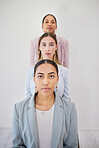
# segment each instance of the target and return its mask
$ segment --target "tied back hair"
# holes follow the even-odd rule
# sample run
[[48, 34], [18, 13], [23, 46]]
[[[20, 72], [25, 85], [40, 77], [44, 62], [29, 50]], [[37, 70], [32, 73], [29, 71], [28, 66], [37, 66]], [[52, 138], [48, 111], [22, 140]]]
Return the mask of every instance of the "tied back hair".
[[56, 25], [57, 25], [57, 21], [56, 17], [52, 14], [47, 14], [43, 17], [42, 22], [42, 26], [44, 22], [44, 21], [47, 16], [52, 16], [55, 20]]
[[50, 64], [55, 67], [57, 74], [58, 77], [58, 68], [57, 64], [53, 61], [48, 59], [44, 59], [39, 61], [35, 64], [34, 69], [34, 77], [36, 72], [36, 71], [39, 66], [46, 63]]

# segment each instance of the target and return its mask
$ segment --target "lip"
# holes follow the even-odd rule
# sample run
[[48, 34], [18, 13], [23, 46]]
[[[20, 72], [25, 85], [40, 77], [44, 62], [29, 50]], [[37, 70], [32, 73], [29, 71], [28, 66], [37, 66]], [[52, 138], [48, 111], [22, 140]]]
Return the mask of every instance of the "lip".
[[50, 88], [41, 88], [42, 90], [46, 92], [50, 90]]
[[52, 53], [45, 53], [46, 55], [50, 55]]
[[50, 30], [54, 28], [51, 27], [46, 28]]

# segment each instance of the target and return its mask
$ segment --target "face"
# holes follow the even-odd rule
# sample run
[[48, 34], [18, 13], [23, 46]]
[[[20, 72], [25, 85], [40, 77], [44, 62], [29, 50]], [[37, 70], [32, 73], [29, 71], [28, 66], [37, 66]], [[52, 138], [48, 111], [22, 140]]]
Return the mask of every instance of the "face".
[[42, 24], [42, 28], [44, 31], [44, 33], [50, 33], [55, 34], [55, 29], [56, 31], [57, 27], [54, 17], [50, 15], [49, 15], [44, 19], [44, 23]]
[[38, 93], [43, 96], [48, 96], [52, 95], [56, 85], [58, 82], [59, 76], [58, 78], [57, 73], [55, 67], [53, 65], [46, 63], [42, 64], [37, 68], [34, 78], [34, 81], [36, 85]]
[[43, 59], [48, 59], [53, 60], [53, 54], [54, 56], [56, 49], [57, 51], [57, 46], [55, 41], [52, 37], [48, 36], [49, 37], [44, 37], [41, 41], [40, 45], [40, 49], [43, 57]]

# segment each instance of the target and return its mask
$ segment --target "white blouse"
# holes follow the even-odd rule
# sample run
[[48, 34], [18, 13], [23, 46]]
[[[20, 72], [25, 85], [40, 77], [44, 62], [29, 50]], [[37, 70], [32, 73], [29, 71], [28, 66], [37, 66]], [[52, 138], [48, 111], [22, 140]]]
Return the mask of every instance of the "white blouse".
[[47, 148], [51, 148], [52, 136], [52, 131], [53, 121], [54, 109], [54, 105], [47, 111], [41, 111], [37, 109], [36, 110], [36, 114], [37, 124], [39, 139], [39, 148], [46, 148], [46, 144], [47, 146]]

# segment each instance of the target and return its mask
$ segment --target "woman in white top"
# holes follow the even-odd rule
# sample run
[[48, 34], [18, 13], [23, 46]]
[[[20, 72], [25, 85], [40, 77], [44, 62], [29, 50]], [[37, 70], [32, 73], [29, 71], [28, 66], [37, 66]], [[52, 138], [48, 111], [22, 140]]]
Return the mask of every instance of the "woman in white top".
[[40, 61], [35, 65], [34, 70], [34, 76], [33, 78], [35, 83], [36, 89], [37, 92], [34, 95], [34, 96], [28, 99], [24, 99], [22, 102], [15, 104], [13, 120], [12, 137], [12, 148], [77, 148], [78, 143], [77, 126], [77, 115], [75, 106], [72, 102], [67, 100], [66, 97], [62, 98], [55, 93], [54, 91], [55, 87], [57, 84], [59, 79], [58, 72], [58, 67], [57, 65], [54, 61], [46, 59]]
[[[59, 72], [59, 81], [56, 88], [55, 89], [59, 95], [59, 96], [64, 97], [68, 99], [69, 99], [69, 69], [61, 65], [58, 59], [58, 52], [57, 41], [55, 35], [54, 35], [50, 33], [45, 33], [40, 37], [38, 47], [39, 47], [38, 52], [38, 61], [42, 60], [43, 59], [48, 59], [52, 60], [57, 63]], [[25, 86], [25, 92], [24, 97], [26, 98], [30, 98], [35, 92], [35, 84], [33, 79], [34, 71], [34, 66], [32, 66], [27, 69], [27, 70]]]

